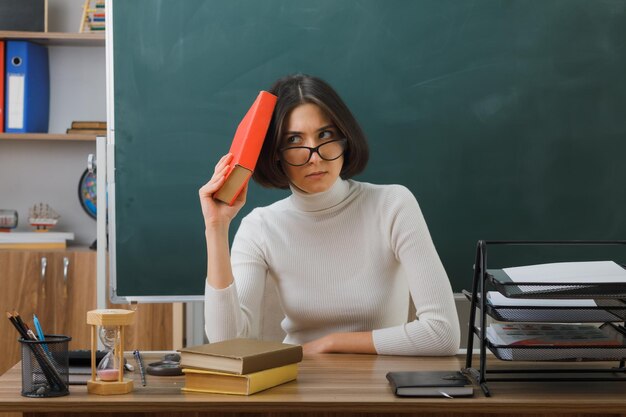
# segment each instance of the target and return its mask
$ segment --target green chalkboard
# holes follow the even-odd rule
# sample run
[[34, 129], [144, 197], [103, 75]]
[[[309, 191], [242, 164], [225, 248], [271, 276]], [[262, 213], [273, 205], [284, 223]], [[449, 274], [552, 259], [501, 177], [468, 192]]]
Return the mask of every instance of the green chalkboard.
[[[472, 1], [288, 0], [195, 0], [175, 1], [135, 0], [113, 2], [115, 145], [115, 216], [116, 295], [121, 296], [182, 296], [203, 294], [206, 265], [204, 229], [196, 190], [209, 178], [216, 160], [227, 151], [236, 126], [259, 91], [284, 74], [304, 72], [324, 78], [339, 91], [364, 128], [371, 144], [371, 158], [367, 170], [357, 179], [377, 183], [400, 183], [410, 188], [419, 201], [445, 267], [456, 291], [470, 287], [475, 246], [478, 239], [624, 239], [626, 235], [626, 116], [626, 2], [622, 0], [476, 0]], [[240, 218], [256, 206], [267, 205], [287, 194], [253, 186]], [[527, 251], [502, 260], [516, 265], [542, 256]], [[580, 252], [575, 256], [604, 258], [609, 254]]]

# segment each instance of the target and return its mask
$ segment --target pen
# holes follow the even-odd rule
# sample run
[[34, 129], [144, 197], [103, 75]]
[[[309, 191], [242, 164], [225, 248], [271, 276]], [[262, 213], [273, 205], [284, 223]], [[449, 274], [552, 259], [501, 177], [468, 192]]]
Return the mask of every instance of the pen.
[[[44, 333], [41, 326], [36, 314], [33, 314], [33, 321], [38, 337], [39, 341], [43, 341], [45, 340]], [[45, 351], [49, 354], [50, 352], [47, 346], [47, 344], [42, 344], [43, 347]]]
[[443, 391], [439, 391], [439, 393], [443, 396], [447, 398], [453, 399], [453, 397], [447, 393]]
[[146, 383], [145, 372], [142, 359], [139, 351], [134, 349], [133, 354], [134, 356], [138, 365], [140, 372], [141, 379], [142, 383], [142, 386], [146, 386]]

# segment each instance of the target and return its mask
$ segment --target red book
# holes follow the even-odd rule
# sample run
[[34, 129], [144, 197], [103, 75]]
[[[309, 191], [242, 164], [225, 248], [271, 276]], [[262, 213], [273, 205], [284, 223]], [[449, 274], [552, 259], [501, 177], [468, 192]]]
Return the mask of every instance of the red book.
[[252, 175], [256, 165], [271, 119], [274, 108], [277, 100], [276, 96], [262, 90], [240, 123], [233, 138], [229, 153], [234, 154], [230, 165], [231, 167], [226, 174], [226, 179], [222, 187], [214, 194], [214, 198], [232, 205]]
[[5, 86], [5, 41], [0, 39], [0, 133], [4, 132], [4, 123], [5, 113], [4, 109], [5, 103], [5, 96], [4, 92]]

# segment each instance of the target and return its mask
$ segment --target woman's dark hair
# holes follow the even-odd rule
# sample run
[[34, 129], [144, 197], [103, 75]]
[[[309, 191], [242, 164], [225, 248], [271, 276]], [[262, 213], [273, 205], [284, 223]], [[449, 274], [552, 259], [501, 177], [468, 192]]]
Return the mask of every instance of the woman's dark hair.
[[271, 122], [253, 176], [254, 180], [264, 187], [285, 189], [289, 187], [289, 181], [281, 166], [279, 150], [282, 145], [281, 141], [284, 122], [292, 110], [301, 104], [310, 103], [316, 104], [325, 112], [347, 140], [343, 166], [340, 175], [345, 180], [363, 171], [368, 161], [369, 153], [367, 142], [364, 133], [356, 120], [346, 105], [333, 88], [324, 81], [318, 78], [302, 74], [296, 74], [287, 76], [276, 81], [269, 91], [278, 97]]

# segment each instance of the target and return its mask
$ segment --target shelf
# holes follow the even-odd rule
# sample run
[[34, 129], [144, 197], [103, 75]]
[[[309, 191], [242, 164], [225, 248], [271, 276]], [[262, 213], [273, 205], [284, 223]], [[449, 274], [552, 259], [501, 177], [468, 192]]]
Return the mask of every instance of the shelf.
[[0, 31], [0, 39], [14, 39], [31, 40], [45, 45], [78, 46], [105, 46], [105, 32], [89, 33], [77, 33], [55, 32], [36, 32], [14, 31]]
[[8, 133], [0, 133], [0, 141], [9, 140], [20, 141], [35, 140], [58, 141], [96, 141], [96, 135], [76, 134], [60, 134], [38, 133], [20, 133], [16, 134]]

